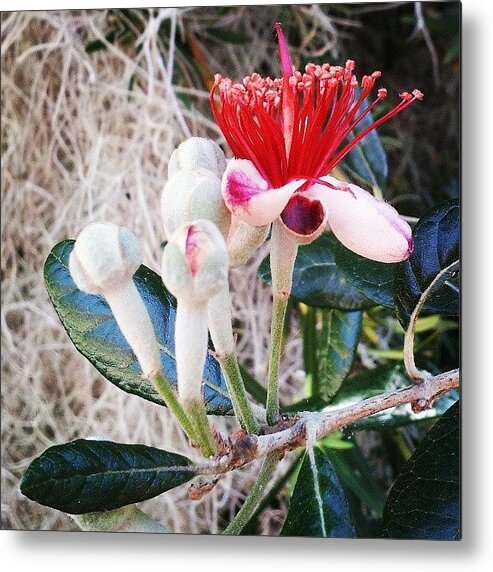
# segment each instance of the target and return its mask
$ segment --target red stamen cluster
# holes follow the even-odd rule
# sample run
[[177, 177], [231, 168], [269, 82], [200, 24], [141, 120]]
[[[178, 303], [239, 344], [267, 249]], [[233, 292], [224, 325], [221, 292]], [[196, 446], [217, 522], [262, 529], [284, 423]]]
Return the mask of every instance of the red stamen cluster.
[[388, 113], [368, 126], [346, 144], [347, 139], [361, 120], [388, 94], [386, 89], [379, 89], [375, 100], [367, 107], [362, 106], [381, 74], [377, 71], [368, 76], [364, 76], [359, 83], [354, 73], [355, 62], [349, 59], [344, 67], [337, 66], [308, 64], [303, 74], [291, 67], [291, 73], [284, 72], [284, 77], [273, 79], [255, 73], [244, 78], [242, 83], [236, 83], [217, 74], [210, 96], [213, 113], [235, 157], [250, 159], [273, 187], [278, 187], [296, 178], [314, 180], [328, 174], [347, 154], [367, 134], [423, 96], [417, 89], [411, 94], [405, 92], [400, 95], [402, 101]]

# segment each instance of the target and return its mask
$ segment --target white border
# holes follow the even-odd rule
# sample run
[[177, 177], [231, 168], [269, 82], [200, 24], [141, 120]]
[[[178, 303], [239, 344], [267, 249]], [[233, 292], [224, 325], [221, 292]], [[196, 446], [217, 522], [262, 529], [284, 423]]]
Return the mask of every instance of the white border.
[[[491, 233], [493, 207], [491, 115], [491, 36], [490, 2], [486, 0], [463, 0], [463, 313], [463, 433], [463, 450], [464, 540], [459, 543], [420, 543], [409, 541], [344, 541], [305, 539], [238, 538], [174, 536], [161, 537], [153, 536], [0, 531], [0, 551], [2, 563], [15, 570], [32, 569], [41, 572], [70, 568], [71, 572], [109, 570], [125, 571], [139, 569], [185, 570], [198, 569], [202, 572], [232, 569], [236, 572], [244, 570], [317, 570], [372, 571], [392, 568], [400, 572], [428, 570], [463, 571], [465, 564], [469, 570], [482, 571], [491, 566], [493, 552], [490, 537], [492, 522], [492, 441], [491, 416], [493, 379], [491, 375], [491, 278], [480, 274], [480, 268], [492, 265]], [[136, 0], [131, 1], [74, 2], [69, 7], [66, 1], [2, 0], [1, 10], [147, 6], [154, 3]], [[247, 2], [210, 0], [193, 5], [243, 4]], [[170, 5], [188, 4], [174, 0]]]

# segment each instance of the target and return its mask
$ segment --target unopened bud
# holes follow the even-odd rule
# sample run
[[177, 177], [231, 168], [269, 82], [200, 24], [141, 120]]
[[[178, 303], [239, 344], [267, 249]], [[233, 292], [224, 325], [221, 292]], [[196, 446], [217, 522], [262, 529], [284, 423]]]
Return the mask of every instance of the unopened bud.
[[140, 266], [142, 261], [142, 253], [138, 239], [132, 232], [125, 228], [112, 223], [102, 222], [97, 222], [87, 225], [77, 238], [69, 260], [69, 270], [78, 288], [83, 291], [92, 294], [102, 294], [119, 283], [128, 281]]
[[227, 284], [229, 263], [226, 245], [222, 235], [214, 224], [206, 220], [198, 220], [190, 224], [183, 225], [172, 235], [163, 252], [162, 267], [162, 278], [165, 285], [176, 298], [194, 304], [204, 304]]
[[200, 219], [205, 219], [214, 223], [226, 238], [230, 227], [231, 215], [222, 198], [220, 178], [214, 173], [204, 168], [197, 168], [193, 169], [183, 169], [174, 173], [167, 182], [163, 190], [161, 200], [161, 208], [164, 228], [167, 239], [182, 225]]
[[197, 137], [191, 137], [179, 145], [179, 147], [172, 152], [168, 167], [168, 177], [171, 177], [179, 171], [184, 169], [189, 170], [198, 168], [205, 169], [213, 173], [220, 179], [226, 167], [225, 155], [219, 146], [213, 141], [209, 139]]
[[122, 333], [135, 354], [145, 377], [151, 377], [161, 370], [161, 362], [159, 348], [151, 320], [146, 307], [132, 279], [133, 275], [140, 266], [142, 257], [140, 245], [136, 236], [127, 229], [111, 223], [98, 222], [89, 225], [79, 234], [69, 258], [69, 270], [76, 285], [81, 291], [104, 296]]

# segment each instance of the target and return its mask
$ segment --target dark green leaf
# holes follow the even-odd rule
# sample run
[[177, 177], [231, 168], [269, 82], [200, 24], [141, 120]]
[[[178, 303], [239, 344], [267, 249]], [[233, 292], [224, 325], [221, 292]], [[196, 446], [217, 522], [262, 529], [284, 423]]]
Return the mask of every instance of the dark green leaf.
[[295, 402], [291, 404], [281, 407], [283, 413], [292, 413], [304, 411], [318, 411], [328, 404], [318, 396], [312, 396]]
[[355, 355], [361, 332], [362, 311], [344, 312], [337, 310], [323, 311], [322, 322], [322, 327], [319, 340], [319, 392], [323, 399], [329, 401], [339, 389], [350, 371]]
[[346, 537], [355, 537], [355, 533], [344, 492], [327, 455], [321, 448], [315, 446], [312, 453], [306, 452], [303, 461], [290, 502], [289, 511], [281, 533], [282, 536]]
[[[336, 265], [333, 252], [337, 240], [332, 233], [324, 233], [315, 242], [300, 247], [294, 268], [292, 294], [293, 298], [310, 306], [338, 309], [348, 311], [364, 309], [376, 305], [357, 288], [351, 285]], [[271, 282], [269, 259], [267, 257], [259, 267], [258, 274], [261, 279], [267, 282]]]
[[[402, 366], [381, 366], [374, 369], [363, 372], [346, 379], [341, 388], [332, 400], [331, 405], [346, 406], [386, 392], [401, 389], [412, 384]], [[351, 430], [389, 428], [433, 418], [441, 415], [458, 399], [457, 391], [452, 391], [435, 400], [431, 408], [419, 413], [414, 413], [408, 404], [386, 410], [356, 422], [347, 428]]]
[[240, 369], [243, 380], [247, 393], [253, 397], [257, 402], [263, 404], [266, 402], [267, 392], [265, 388], [260, 384], [246, 368], [240, 364]]
[[20, 486], [21, 492], [33, 501], [72, 514], [78, 514], [110, 510], [151, 498], [186, 482], [195, 476], [190, 460], [183, 456], [147, 446], [114, 443], [109, 441], [89, 440], [80, 439], [66, 444], [51, 447], [32, 461], [22, 478]]
[[318, 345], [318, 324], [320, 311], [316, 308], [300, 305], [299, 309], [301, 326], [301, 333], [303, 344], [303, 361], [306, 380], [305, 387], [305, 394], [310, 397], [318, 395], [319, 381]]
[[347, 449], [333, 449], [326, 447], [324, 443], [323, 446], [332, 463], [333, 467], [337, 474], [343, 486], [350, 491], [361, 501], [367, 504], [375, 513], [377, 517], [381, 517], [385, 502], [385, 494], [382, 488], [375, 479], [368, 467], [368, 463], [357, 446]]
[[383, 516], [383, 536], [393, 538], [443, 540], [453, 540], [460, 539], [460, 410], [458, 401], [443, 416], [426, 435], [403, 469], [389, 493]]
[[397, 315], [404, 328], [408, 326], [410, 317], [423, 294], [427, 289], [431, 288], [424, 310], [428, 312], [456, 316], [459, 310], [459, 292], [457, 276], [459, 263], [460, 235], [460, 216], [458, 200], [452, 200], [437, 207], [428, 214], [420, 219], [413, 231], [414, 249], [410, 258], [398, 266], [396, 273], [394, 290]]
[[[65, 240], [55, 246], [47, 259], [44, 269], [45, 283], [51, 300], [60, 319], [75, 347], [110, 381], [121, 389], [159, 404], [164, 404], [153, 385], [141, 377], [138, 362], [115, 321], [108, 305], [102, 297], [81, 292], [77, 289], [68, 269], [68, 259], [74, 245], [74, 240]], [[173, 387], [177, 384], [176, 363], [174, 357], [174, 327], [176, 314], [175, 301], [165, 289], [159, 276], [147, 267], [141, 266], [135, 275], [134, 280], [148, 310], [161, 348], [161, 355], [164, 374]], [[204, 396], [208, 414], [227, 415], [232, 414], [232, 408], [218, 362], [208, 354], [204, 375]]]
[[334, 241], [333, 253], [338, 270], [342, 273], [353, 286], [359, 290], [376, 304], [393, 307], [394, 303], [393, 289], [396, 264], [387, 264], [370, 260], [358, 255], [345, 247], [339, 241]]
[[319, 396], [326, 402], [330, 401], [339, 388], [351, 369], [361, 332], [362, 311], [344, 312], [337, 310], [322, 310], [310, 307], [307, 309], [301, 308], [304, 366], [307, 378], [308, 396]]
[[[382, 187], [386, 181], [388, 174], [388, 167], [386, 154], [380, 141], [377, 131], [372, 131], [361, 140], [350, 152], [343, 161], [342, 168], [355, 177], [356, 183]], [[359, 122], [352, 134], [354, 138], [373, 122], [373, 118], [371, 112]], [[368, 103], [366, 99], [361, 107], [362, 110], [367, 109]]]

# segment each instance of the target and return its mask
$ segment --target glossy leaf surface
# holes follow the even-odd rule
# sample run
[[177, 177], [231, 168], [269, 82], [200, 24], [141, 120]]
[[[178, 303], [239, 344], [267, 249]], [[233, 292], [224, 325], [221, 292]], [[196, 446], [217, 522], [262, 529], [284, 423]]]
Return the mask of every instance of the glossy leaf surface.
[[123, 444], [106, 441], [80, 439], [66, 444], [51, 447], [33, 460], [23, 475], [20, 487], [22, 493], [32, 500], [44, 505], [72, 514], [89, 513], [110, 510], [151, 498], [186, 482], [195, 476], [190, 460], [183, 456], [147, 446]]
[[289, 511], [281, 533], [282, 536], [348, 537], [355, 537], [355, 532], [344, 491], [331, 464], [329, 457], [323, 449], [315, 447], [311, 456], [307, 450], [304, 457], [290, 502]]
[[[135, 356], [120, 330], [104, 297], [84, 293], [77, 289], [68, 269], [68, 259], [74, 245], [74, 240], [65, 240], [55, 246], [47, 259], [44, 269], [45, 281], [49, 296], [60, 319], [75, 347], [110, 381], [123, 390], [159, 404], [165, 405], [152, 383], [140, 376], [140, 368]], [[172, 386], [176, 386], [177, 381], [176, 364], [174, 356], [174, 334], [176, 311], [176, 304], [174, 298], [166, 290], [158, 274], [142, 265], [134, 276], [134, 280], [148, 310], [161, 348], [161, 357], [164, 374]], [[204, 375], [204, 396], [208, 414], [225, 415], [232, 415], [232, 408], [220, 367], [212, 355], [208, 355]]]
[[391, 489], [385, 507], [383, 519], [384, 536], [391, 538], [442, 540], [453, 540], [460, 539], [460, 416], [459, 402], [451, 407], [426, 435], [407, 463]]

